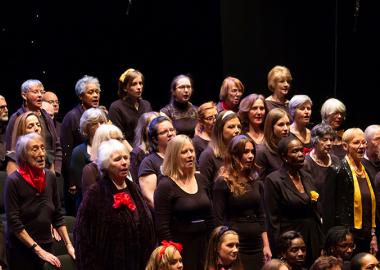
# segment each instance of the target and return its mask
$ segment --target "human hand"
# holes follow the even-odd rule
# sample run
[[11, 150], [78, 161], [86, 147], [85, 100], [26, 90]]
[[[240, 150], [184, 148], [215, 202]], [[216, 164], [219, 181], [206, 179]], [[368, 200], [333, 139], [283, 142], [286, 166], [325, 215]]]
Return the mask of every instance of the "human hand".
[[57, 257], [41, 248], [39, 245], [37, 246], [36, 246], [34, 250], [35, 252], [42, 260], [47, 262], [54, 266], [59, 268], [61, 267], [61, 263]]
[[377, 239], [376, 235], [373, 235], [370, 243], [370, 252], [372, 255], [376, 255], [378, 251]]
[[75, 250], [72, 244], [70, 243], [66, 245], [66, 248], [68, 253], [72, 258], [73, 259], [75, 260], [76, 258], [75, 254]]
[[264, 263], [266, 263], [270, 261], [272, 257], [272, 254], [269, 246], [264, 246], [263, 249]]
[[53, 239], [55, 239], [57, 241], [61, 241], [62, 239], [60, 235], [56, 229], [51, 225], [51, 231]]

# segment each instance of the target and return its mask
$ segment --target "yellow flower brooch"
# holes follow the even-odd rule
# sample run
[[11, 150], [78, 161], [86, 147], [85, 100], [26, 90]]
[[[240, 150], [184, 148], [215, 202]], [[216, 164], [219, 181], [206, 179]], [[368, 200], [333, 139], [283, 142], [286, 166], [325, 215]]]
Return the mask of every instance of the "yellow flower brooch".
[[319, 194], [315, 191], [310, 191], [310, 198], [311, 200], [316, 202], [318, 199], [319, 198]]

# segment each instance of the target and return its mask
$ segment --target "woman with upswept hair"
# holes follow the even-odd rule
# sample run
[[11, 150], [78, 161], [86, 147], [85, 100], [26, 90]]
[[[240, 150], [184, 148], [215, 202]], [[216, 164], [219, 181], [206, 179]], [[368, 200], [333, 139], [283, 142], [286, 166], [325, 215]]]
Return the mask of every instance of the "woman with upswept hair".
[[263, 189], [262, 182], [259, 178], [258, 168], [255, 164], [255, 145], [252, 139], [246, 135], [238, 135], [231, 140], [228, 147], [228, 151], [220, 175], [216, 180], [214, 187], [213, 198], [213, 202], [216, 220], [218, 225], [226, 225], [237, 231], [240, 237], [240, 257], [245, 269], [261, 269], [264, 263], [271, 259], [271, 253], [265, 225], [264, 209], [262, 203], [262, 195]]

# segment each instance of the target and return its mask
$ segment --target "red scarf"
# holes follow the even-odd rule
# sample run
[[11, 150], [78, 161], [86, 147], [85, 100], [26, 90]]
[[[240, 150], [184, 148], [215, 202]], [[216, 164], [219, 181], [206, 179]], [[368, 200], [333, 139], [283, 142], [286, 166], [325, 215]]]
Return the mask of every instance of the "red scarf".
[[235, 112], [237, 111], [237, 108], [233, 108], [228, 106], [224, 101], [221, 101], [222, 108], [225, 110], [231, 110]]
[[24, 165], [26, 166], [19, 166], [18, 171], [23, 178], [24, 178], [26, 182], [34, 188], [40, 193], [44, 192], [45, 188], [45, 176], [44, 169], [34, 168], [33, 168], [28, 165]]

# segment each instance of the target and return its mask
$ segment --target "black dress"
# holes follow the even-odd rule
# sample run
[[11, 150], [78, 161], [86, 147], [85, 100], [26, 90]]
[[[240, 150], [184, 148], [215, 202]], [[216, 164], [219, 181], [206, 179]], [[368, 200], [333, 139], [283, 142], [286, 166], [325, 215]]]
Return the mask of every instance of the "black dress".
[[216, 220], [217, 225], [226, 225], [238, 232], [240, 244], [239, 253], [245, 270], [246, 269], [260, 270], [263, 265], [264, 260], [263, 255], [263, 247], [262, 234], [265, 230], [264, 221], [264, 212], [262, 200], [263, 185], [262, 181], [257, 180], [250, 182], [248, 189], [246, 193], [238, 197], [233, 196], [231, 191], [223, 177], [218, 177], [215, 182], [213, 196], [213, 203]]
[[[86, 193], [82, 203], [78, 211], [74, 232], [74, 239], [76, 254], [76, 265], [78, 270], [85, 270], [89, 269], [100, 270], [130, 270], [132, 269], [141, 270], [145, 269], [146, 263], [154, 247], [155, 241], [154, 227], [151, 215], [136, 185], [126, 179], [127, 189], [123, 190], [117, 190], [115, 186], [109, 178], [105, 176], [98, 182], [91, 186]], [[113, 195], [122, 191], [128, 192], [136, 207], [136, 211], [131, 211], [128, 207], [123, 205], [118, 208], [113, 208], [114, 199]]]
[[207, 189], [204, 178], [199, 174], [195, 174], [196, 179], [198, 186], [198, 191], [194, 194], [190, 194], [181, 189], [173, 180], [165, 176], [162, 177], [154, 195], [155, 207], [156, 225], [159, 241], [165, 240], [178, 242], [184, 245], [182, 250], [183, 263], [187, 269], [198, 270], [203, 270], [204, 259], [206, 254], [208, 237], [214, 226], [214, 222], [212, 212], [212, 204], [209, 198]]
[[309, 267], [320, 255], [320, 251], [323, 244], [323, 238], [319, 200], [313, 202], [310, 198], [310, 191], [317, 191], [312, 183], [310, 175], [301, 169], [299, 172], [306, 193], [300, 193], [292, 182], [287, 172], [287, 168], [281, 167], [280, 169], [268, 175], [264, 182], [264, 196], [269, 238], [271, 246], [272, 252], [277, 252], [276, 244], [281, 234], [292, 229], [299, 232], [303, 235], [307, 249], [306, 265]]

